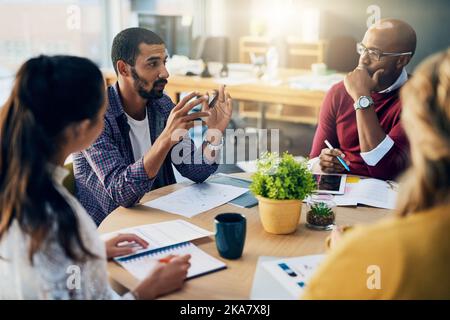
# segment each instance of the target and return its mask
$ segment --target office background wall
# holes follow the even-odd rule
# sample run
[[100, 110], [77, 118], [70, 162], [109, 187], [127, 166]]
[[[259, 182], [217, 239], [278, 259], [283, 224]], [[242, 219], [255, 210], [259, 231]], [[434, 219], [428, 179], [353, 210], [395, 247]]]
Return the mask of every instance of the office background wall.
[[[320, 32], [321, 37], [327, 39], [337, 36], [352, 36], [357, 40], [361, 40], [366, 29], [366, 21], [370, 15], [366, 9], [371, 5], [377, 5], [380, 9], [381, 18], [393, 17], [407, 21], [415, 28], [418, 38], [418, 45], [416, 54], [410, 65], [409, 72], [413, 71], [414, 67], [427, 56], [435, 52], [450, 46], [450, 39], [448, 35], [450, 28], [450, 0], [333, 0], [278, 0], [273, 2], [280, 6], [288, 6], [295, 12], [299, 12], [303, 9], [313, 7], [319, 9], [321, 13]], [[143, 10], [157, 12], [163, 10], [165, 15], [171, 10], [178, 14], [185, 12], [193, 15], [194, 33], [201, 33], [219, 35], [225, 35], [230, 37], [230, 51], [229, 56], [232, 61], [238, 61], [238, 37], [250, 35], [250, 10], [267, 1], [259, 0], [132, 0], [132, 9], [136, 11]], [[289, 31], [294, 35], [300, 31], [294, 28]], [[218, 3], [221, 10], [217, 13]]]
[[[379, 6], [381, 18], [391, 17], [404, 20], [411, 24], [417, 32], [418, 42], [416, 53], [408, 67], [408, 72], [413, 72], [414, 68], [427, 56], [450, 46], [450, 39], [448, 35], [450, 28], [450, 0], [444, 0], [300, 0], [169, 0], [131, 0], [133, 11], [150, 11], [156, 14], [193, 14], [193, 36], [200, 35], [224, 35], [230, 37], [230, 46], [229, 57], [232, 62], [237, 62], [239, 58], [239, 37], [251, 35], [251, 13], [260, 6], [269, 3], [289, 8], [284, 12], [294, 12], [294, 22], [299, 22], [301, 10], [307, 8], [316, 8], [320, 10], [321, 17], [319, 34], [321, 38], [326, 39], [342, 36], [352, 36], [357, 40], [361, 40], [366, 30], [366, 21], [372, 13], [367, 13], [367, 8], [372, 5]], [[281, 151], [288, 150], [297, 155], [307, 155], [310, 149], [315, 126], [275, 121], [267, 121], [268, 128], [280, 128], [281, 137], [280, 146]], [[301, 35], [301, 31], [294, 26], [287, 29], [290, 35]], [[246, 119], [245, 125], [250, 127], [256, 125], [254, 119]]]
[[410, 71], [427, 56], [437, 51], [442, 50], [450, 46], [450, 38], [447, 31], [450, 30], [450, 1], [446, 0], [360, 0], [356, 1], [352, 0], [341, 0], [335, 1], [318, 0], [314, 1], [307, 1], [312, 5], [316, 5], [328, 15], [324, 25], [323, 36], [329, 38], [339, 34], [351, 35], [361, 40], [366, 29], [366, 21], [369, 15], [366, 12], [368, 6], [373, 5], [379, 6], [381, 11], [381, 18], [385, 18], [389, 17], [401, 19], [411, 24], [416, 31], [418, 40], [416, 53], [411, 62], [410, 67]]

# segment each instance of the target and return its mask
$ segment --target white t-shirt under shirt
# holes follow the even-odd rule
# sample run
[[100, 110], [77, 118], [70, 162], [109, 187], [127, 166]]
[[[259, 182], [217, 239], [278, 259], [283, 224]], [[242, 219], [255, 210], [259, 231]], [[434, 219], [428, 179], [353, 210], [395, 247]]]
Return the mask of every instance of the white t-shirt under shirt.
[[151, 146], [150, 129], [149, 130], [148, 116], [146, 112], [145, 119], [140, 121], [136, 120], [125, 113], [128, 119], [128, 123], [130, 126], [130, 130], [129, 134], [132, 147], [133, 151], [134, 160], [136, 161], [142, 157], [143, 155], [147, 153]]
[[[132, 145], [134, 160], [135, 162], [147, 153], [151, 146], [151, 142], [150, 131], [148, 121], [148, 117], [147, 112], [145, 119], [141, 121], [136, 120], [125, 113], [127, 117], [130, 128], [129, 136]], [[182, 176], [176, 168], [172, 165], [175, 176], [177, 182], [181, 182], [187, 180], [187, 179]]]

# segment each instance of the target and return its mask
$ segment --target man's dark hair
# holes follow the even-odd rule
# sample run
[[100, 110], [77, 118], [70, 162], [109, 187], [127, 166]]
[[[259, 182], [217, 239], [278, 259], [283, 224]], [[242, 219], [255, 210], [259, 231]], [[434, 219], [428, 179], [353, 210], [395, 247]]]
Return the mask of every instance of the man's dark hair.
[[158, 35], [151, 31], [147, 29], [135, 27], [126, 29], [117, 34], [113, 40], [111, 55], [113, 66], [116, 73], [118, 76], [118, 72], [116, 64], [118, 60], [124, 60], [128, 65], [135, 66], [136, 58], [139, 54], [139, 45], [142, 43], [153, 45], [165, 44], [164, 42]]

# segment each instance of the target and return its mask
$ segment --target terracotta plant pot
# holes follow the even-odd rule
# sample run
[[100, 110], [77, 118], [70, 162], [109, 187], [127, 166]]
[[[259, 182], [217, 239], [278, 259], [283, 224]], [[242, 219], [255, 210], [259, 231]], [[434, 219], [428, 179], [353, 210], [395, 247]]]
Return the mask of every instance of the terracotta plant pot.
[[302, 206], [302, 200], [274, 200], [259, 196], [256, 196], [259, 202], [259, 211], [260, 217], [264, 230], [269, 233], [276, 234], [289, 234], [295, 232], [299, 223]]

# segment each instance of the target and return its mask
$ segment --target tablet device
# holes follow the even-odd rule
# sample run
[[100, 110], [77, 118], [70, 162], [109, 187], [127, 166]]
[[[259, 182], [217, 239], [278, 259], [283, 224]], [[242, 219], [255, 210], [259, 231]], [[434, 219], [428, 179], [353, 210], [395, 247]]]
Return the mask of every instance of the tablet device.
[[317, 184], [318, 189], [314, 191], [318, 193], [337, 194], [344, 194], [345, 188], [346, 178], [345, 174], [341, 175], [335, 174], [313, 174], [314, 178]]

